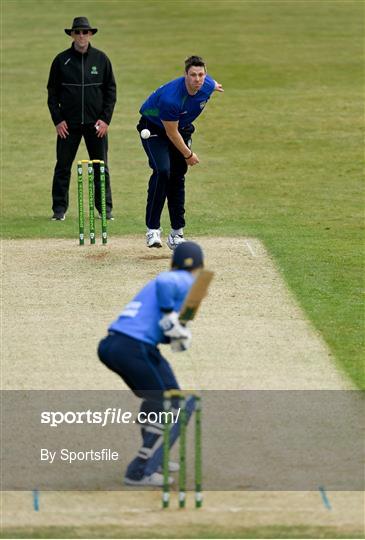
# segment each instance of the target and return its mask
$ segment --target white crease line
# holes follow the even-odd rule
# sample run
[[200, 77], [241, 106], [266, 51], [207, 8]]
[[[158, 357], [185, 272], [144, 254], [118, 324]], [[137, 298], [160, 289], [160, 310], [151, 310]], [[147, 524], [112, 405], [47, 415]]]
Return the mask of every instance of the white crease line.
[[256, 257], [256, 254], [248, 240], [245, 240], [245, 244], [253, 257]]

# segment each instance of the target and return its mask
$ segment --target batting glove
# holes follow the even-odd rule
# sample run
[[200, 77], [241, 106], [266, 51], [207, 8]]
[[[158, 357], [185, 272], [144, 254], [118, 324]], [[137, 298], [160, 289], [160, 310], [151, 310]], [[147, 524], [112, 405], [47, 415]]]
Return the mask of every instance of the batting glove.
[[170, 343], [171, 345], [171, 350], [174, 352], [183, 352], [189, 349], [191, 345], [192, 339], [191, 333], [189, 329], [190, 335], [191, 336], [184, 338], [173, 338]]
[[163, 331], [164, 335], [171, 338], [171, 339], [176, 338], [176, 339], [183, 338], [191, 338], [191, 333], [189, 329], [182, 325], [179, 321], [178, 316], [178, 312], [173, 311], [164, 315], [159, 322], [159, 325]]

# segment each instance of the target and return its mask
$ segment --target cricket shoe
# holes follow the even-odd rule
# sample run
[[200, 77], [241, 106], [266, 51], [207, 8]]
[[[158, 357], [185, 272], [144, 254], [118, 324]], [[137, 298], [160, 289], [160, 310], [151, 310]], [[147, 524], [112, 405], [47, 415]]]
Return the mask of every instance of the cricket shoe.
[[172, 250], [173, 250], [180, 244], [186, 241], [184, 238], [183, 234], [175, 234], [171, 233], [168, 235], [167, 242], [167, 246]]
[[[164, 478], [162, 474], [156, 472], [148, 476], [144, 476], [139, 480], [135, 480], [128, 477], [124, 477], [124, 484], [132, 486], [151, 486], [162, 487], [164, 484]], [[168, 484], [170, 485], [174, 482], [173, 478], [169, 477], [168, 480]]]
[[[178, 472], [180, 469], [179, 463], [171, 461], [169, 461], [168, 468], [169, 472], [172, 473]], [[162, 473], [163, 471], [162, 466], [159, 466], [157, 470], [157, 472]]]
[[54, 213], [51, 219], [53, 221], [64, 221], [65, 219], [65, 213], [61, 211], [62, 212], [54, 212]]
[[161, 233], [160, 229], [149, 229], [146, 234], [146, 241], [147, 247], [151, 248], [153, 247], [158, 248], [162, 248]]

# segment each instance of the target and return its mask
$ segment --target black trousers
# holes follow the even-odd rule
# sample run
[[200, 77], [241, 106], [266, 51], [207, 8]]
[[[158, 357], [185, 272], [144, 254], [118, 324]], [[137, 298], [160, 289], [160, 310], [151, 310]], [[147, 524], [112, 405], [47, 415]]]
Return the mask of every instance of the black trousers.
[[[139, 132], [143, 129], [148, 128], [151, 133], [150, 139], [141, 139], [142, 144], [148, 158], [149, 165], [153, 172], [149, 180], [146, 210], [146, 226], [150, 229], [158, 229], [160, 226], [160, 219], [166, 200], [168, 206], [171, 228], [176, 229], [185, 227], [185, 177], [188, 167], [186, 161], [182, 155], [168, 138], [164, 130], [160, 129], [145, 118], [142, 117], [137, 127]], [[184, 130], [179, 130], [186, 144], [191, 147], [191, 135], [195, 128], [191, 125]]]
[[[100, 138], [97, 137], [95, 128], [93, 124], [76, 126], [68, 126], [69, 135], [64, 139], [57, 137], [57, 160], [54, 172], [52, 191], [52, 208], [54, 212], [66, 212], [69, 204], [69, 190], [72, 165], [82, 138], [84, 138], [89, 157], [89, 159], [96, 159], [103, 160], [105, 164], [106, 200], [106, 205], [107, 211], [112, 211], [112, 198], [109, 172], [107, 164], [108, 142], [107, 136]], [[94, 178], [95, 188], [95, 206], [98, 212], [101, 213], [100, 178], [98, 164], [95, 164], [95, 174]]]

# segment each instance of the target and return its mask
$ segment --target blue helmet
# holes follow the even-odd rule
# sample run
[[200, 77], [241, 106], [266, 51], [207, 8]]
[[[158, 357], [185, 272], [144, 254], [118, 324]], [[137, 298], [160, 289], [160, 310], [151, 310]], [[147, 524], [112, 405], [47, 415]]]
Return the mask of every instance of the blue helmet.
[[171, 268], [179, 269], [192, 270], [204, 266], [204, 261], [203, 252], [201, 248], [197, 243], [191, 241], [187, 241], [178, 245], [173, 252]]

